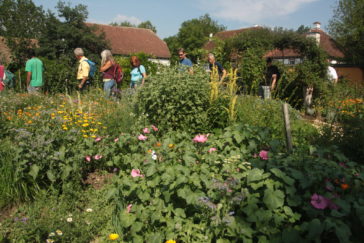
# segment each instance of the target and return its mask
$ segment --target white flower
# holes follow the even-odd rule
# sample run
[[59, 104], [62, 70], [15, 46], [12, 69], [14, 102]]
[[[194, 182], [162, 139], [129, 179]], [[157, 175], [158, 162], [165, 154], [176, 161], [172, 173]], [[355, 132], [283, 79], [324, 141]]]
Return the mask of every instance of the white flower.
[[46, 243], [53, 243], [55, 241], [51, 239], [46, 239]]
[[62, 236], [63, 234], [64, 233], [60, 230], [56, 230], [56, 232], [58, 236]]
[[70, 223], [73, 221], [72, 217], [70, 217], [65, 220]]
[[155, 151], [153, 150], [151, 154], [152, 154], [152, 158], [153, 160], [157, 160], [157, 155]]
[[93, 212], [93, 209], [92, 208], [88, 208], [87, 207], [86, 212]]
[[55, 233], [53, 232], [52, 231], [49, 235], [49, 237], [51, 237], [55, 236]]

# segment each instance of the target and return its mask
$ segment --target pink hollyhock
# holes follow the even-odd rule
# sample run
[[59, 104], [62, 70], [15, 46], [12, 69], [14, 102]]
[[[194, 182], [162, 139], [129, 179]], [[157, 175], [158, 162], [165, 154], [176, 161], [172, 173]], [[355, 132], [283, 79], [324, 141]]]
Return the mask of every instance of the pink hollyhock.
[[311, 205], [317, 209], [324, 209], [328, 207], [330, 202], [330, 200], [326, 198], [325, 197], [315, 193], [311, 196]]
[[97, 137], [96, 139], [95, 137], [95, 142], [98, 142], [102, 140], [102, 138], [101, 137]]
[[151, 124], [152, 129], [156, 132], [159, 130], [156, 126], [152, 125]]
[[89, 155], [85, 156], [85, 159], [87, 162], [91, 162], [91, 156], [87, 156]]
[[114, 141], [114, 142], [118, 142], [119, 140], [119, 138], [115, 138]]
[[208, 152], [210, 153], [216, 151], [217, 151], [217, 149], [213, 147], [209, 149]]
[[100, 155], [95, 155], [94, 158], [96, 160], [98, 160], [102, 158], [104, 156]]
[[198, 135], [197, 135], [193, 138], [193, 142], [200, 143], [205, 143], [207, 140], [208, 139], [207, 136], [202, 134], [202, 135], [200, 134]]
[[132, 177], [143, 177], [145, 176], [141, 174], [139, 169], [132, 169], [131, 174]]
[[138, 136], [138, 138], [140, 141], [144, 141], [147, 140], [147, 136], [145, 136], [141, 134]]
[[129, 204], [126, 209], [127, 213], [131, 213], [130, 212], [132, 208], [132, 204]]
[[144, 128], [143, 131], [144, 134], [149, 134], [150, 132], [149, 128]]
[[259, 153], [259, 157], [264, 160], [268, 160], [268, 151], [264, 150], [261, 150]]

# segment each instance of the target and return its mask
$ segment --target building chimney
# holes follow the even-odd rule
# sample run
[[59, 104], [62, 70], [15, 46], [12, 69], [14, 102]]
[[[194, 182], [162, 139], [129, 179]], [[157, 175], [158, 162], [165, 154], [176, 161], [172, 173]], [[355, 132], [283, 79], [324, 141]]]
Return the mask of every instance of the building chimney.
[[320, 29], [321, 25], [321, 23], [317, 21], [313, 23], [315, 29]]

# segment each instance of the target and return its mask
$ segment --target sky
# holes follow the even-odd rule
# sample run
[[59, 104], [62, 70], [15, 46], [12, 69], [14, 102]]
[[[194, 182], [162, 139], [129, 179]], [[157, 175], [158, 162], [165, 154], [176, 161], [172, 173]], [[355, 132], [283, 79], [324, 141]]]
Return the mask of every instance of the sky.
[[[87, 5], [89, 14], [87, 21], [92, 23], [107, 24], [114, 22], [119, 22], [128, 21], [134, 24], [149, 20], [156, 27], [158, 36], [162, 39], [177, 34], [183, 22], [195, 18], [208, 14], [214, 20], [220, 24], [226, 26], [227, 30], [231, 30], [249, 27], [257, 25], [274, 28], [275, 27], [281, 27], [291, 29], [296, 29], [301, 25], [303, 25], [311, 27], [313, 22], [317, 21], [321, 22], [321, 26], [326, 32], [329, 21], [333, 15], [337, 0], [181, 0], [139, 0], [135, 1], [127, 0], [79, 0], [67, 1], [73, 6], [80, 4]], [[56, 12], [55, 7], [58, 0], [32, 0], [38, 6], [42, 5], [45, 10], [49, 9]]]

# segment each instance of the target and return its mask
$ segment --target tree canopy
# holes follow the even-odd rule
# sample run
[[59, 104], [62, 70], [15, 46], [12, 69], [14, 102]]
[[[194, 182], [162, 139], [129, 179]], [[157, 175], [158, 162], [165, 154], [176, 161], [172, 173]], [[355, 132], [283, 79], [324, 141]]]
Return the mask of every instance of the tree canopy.
[[225, 30], [226, 28], [225, 26], [218, 24], [218, 22], [214, 20], [207, 14], [195, 19], [188, 20], [182, 23], [178, 33], [174, 36], [170, 37], [164, 39], [172, 53], [172, 57], [176, 60], [176, 49], [180, 47], [184, 48], [195, 62], [200, 53], [200, 50], [209, 38], [210, 33], [214, 34], [221, 31]]
[[329, 24], [329, 32], [336, 40], [340, 44], [344, 47], [346, 51], [346, 55], [349, 61], [356, 64], [364, 65], [364, 0], [339, 0], [335, 9], [334, 14]]
[[133, 27], [138, 28], [143, 28], [152, 30], [155, 33], [157, 33], [157, 30], [155, 26], [148, 20], [148, 21], [141, 22], [141, 23], [137, 25], [133, 24], [132, 23], [128, 21], [124, 21], [119, 23], [115, 22], [110, 23], [110, 25], [115, 26]]

